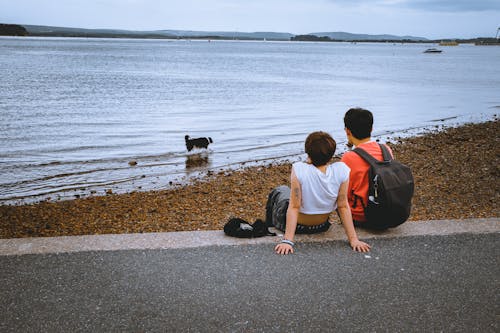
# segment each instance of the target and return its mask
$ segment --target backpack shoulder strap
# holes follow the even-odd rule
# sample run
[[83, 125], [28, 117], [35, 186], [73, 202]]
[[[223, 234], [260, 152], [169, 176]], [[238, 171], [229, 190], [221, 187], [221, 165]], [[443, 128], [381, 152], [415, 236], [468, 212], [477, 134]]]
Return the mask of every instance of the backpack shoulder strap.
[[382, 152], [384, 161], [387, 162], [393, 160], [393, 158], [388, 149], [385, 145], [381, 144], [379, 144], [380, 147]]
[[364, 149], [360, 148], [355, 148], [353, 151], [366, 161], [370, 166], [376, 165], [378, 161], [372, 156], [365, 151]]
[[380, 161], [376, 159], [371, 155], [368, 153], [363, 149], [358, 147], [352, 151], [356, 153], [366, 161], [370, 166], [374, 166], [378, 164], [384, 164], [389, 162], [393, 159], [388, 149], [383, 145], [379, 144], [379, 146], [382, 152], [383, 157], [383, 161]]

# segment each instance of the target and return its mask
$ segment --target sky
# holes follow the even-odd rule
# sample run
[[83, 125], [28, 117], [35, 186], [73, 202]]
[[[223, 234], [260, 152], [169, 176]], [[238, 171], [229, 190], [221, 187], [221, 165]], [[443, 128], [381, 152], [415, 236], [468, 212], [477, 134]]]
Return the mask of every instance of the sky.
[[87, 28], [102, 28], [136, 30], [171, 30], [230, 31], [252, 32], [261, 31], [288, 32], [294, 34], [341, 31], [354, 33], [406, 35], [425, 37], [430, 39], [455, 38], [494, 37], [500, 24], [500, 0], [0, 0], [0, 23], [5, 23]]

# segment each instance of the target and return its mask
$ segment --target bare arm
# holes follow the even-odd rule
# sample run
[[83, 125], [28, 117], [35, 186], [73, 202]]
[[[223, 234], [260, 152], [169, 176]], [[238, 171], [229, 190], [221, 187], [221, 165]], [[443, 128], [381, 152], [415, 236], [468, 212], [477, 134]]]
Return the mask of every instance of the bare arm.
[[348, 188], [348, 179], [346, 182], [342, 183], [339, 190], [339, 194], [337, 200], [338, 211], [342, 222], [343, 227], [347, 236], [349, 242], [353, 250], [361, 252], [370, 252], [370, 246], [366, 243], [359, 240], [356, 233], [353, 223], [352, 217], [348, 200], [347, 196]]
[[[291, 177], [291, 195], [287, 212], [286, 219], [286, 225], [284, 239], [294, 242], [293, 241], [295, 234], [301, 201], [301, 189], [300, 184], [292, 168]], [[294, 253], [293, 248], [290, 244], [280, 243], [275, 247], [275, 251], [279, 254], [283, 254]]]

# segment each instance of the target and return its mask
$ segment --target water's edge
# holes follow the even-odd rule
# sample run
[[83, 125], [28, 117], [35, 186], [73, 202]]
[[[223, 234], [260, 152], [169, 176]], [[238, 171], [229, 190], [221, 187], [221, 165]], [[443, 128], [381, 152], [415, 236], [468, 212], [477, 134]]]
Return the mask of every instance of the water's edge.
[[[165, 190], [186, 186], [197, 181], [203, 181], [215, 173], [243, 170], [248, 167], [265, 166], [294, 162], [305, 158], [304, 153], [299, 151], [283, 155], [260, 159], [250, 159], [214, 166], [207, 166], [206, 162], [210, 155], [217, 152], [209, 150], [201, 152], [196, 152], [192, 154], [186, 154], [186, 173], [176, 173], [160, 174], [149, 176], [142, 176], [128, 180], [118, 181], [111, 181], [104, 184], [79, 186], [62, 191], [58, 190], [34, 195], [0, 198], [0, 205], [15, 205], [34, 204], [44, 201], [61, 201], [96, 196], [103, 196], [113, 194], [123, 194], [135, 192], [143, 192]], [[431, 124], [411, 127], [403, 130], [374, 132], [371, 139], [381, 142], [402, 143], [404, 139], [428, 134], [444, 130], [448, 128], [461, 126], [473, 122], [478, 123], [497, 119], [496, 114], [492, 119], [475, 119], [475, 121], [457, 122], [457, 117], [451, 117], [429, 120]], [[345, 139], [337, 141], [337, 148], [336, 157], [340, 157], [344, 152], [349, 150]]]

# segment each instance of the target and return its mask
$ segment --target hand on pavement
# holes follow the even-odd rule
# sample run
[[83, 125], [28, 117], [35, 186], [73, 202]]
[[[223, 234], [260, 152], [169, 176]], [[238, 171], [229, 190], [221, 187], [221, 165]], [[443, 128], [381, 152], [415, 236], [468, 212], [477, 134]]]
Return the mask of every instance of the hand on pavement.
[[354, 240], [356, 241], [352, 241], [350, 244], [353, 250], [359, 252], [369, 252], [371, 247], [370, 246], [370, 245], [366, 243], [359, 240]]
[[280, 243], [278, 244], [277, 244], [274, 250], [275, 250], [277, 254], [279, 254], [286, 255], [290, 253], [293, 254], [294, 252], [293, 248], [291, 245], [284, 243]]

